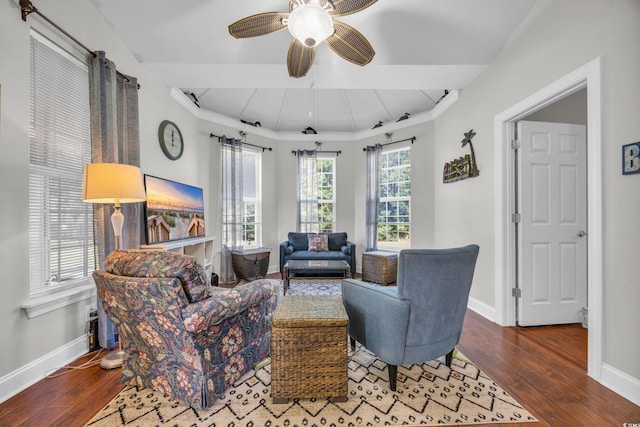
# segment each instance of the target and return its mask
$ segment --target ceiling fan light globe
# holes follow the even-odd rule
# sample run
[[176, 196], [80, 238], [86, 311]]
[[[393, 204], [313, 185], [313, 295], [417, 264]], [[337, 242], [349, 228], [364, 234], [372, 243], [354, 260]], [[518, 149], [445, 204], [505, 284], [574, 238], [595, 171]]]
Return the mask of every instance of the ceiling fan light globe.
[[288, 29], [292, 36], [308, 47], [314, 47], [333, 34], [334, 30], [333, 25], [333, 20], [329, 13], [317, 4], [312, 1], [294, 9], [290, 14], [288, 21]]

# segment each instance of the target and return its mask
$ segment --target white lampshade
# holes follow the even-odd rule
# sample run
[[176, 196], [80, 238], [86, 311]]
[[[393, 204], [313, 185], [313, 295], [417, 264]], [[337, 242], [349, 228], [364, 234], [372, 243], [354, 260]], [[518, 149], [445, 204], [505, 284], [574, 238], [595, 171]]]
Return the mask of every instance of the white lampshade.
[[329, 13], [319, 5], [317, 1], [312, 0], [307, 3], [294, 9], [290, 14], [288, 20], [288, 29], [291, 34], [303, 44], [308, 47], [314, 47], [333, 34], [334, 30], [333, 25], [333, 20]]
[[85, 165], [84, 169], [83, 184], [83, 192], [82, 197], [84, 202], [99, 203], [127, 203], [142, 202], [146, 200], [146, 195], [140, 168], [131, 165], [112, 163], [93, 163]]

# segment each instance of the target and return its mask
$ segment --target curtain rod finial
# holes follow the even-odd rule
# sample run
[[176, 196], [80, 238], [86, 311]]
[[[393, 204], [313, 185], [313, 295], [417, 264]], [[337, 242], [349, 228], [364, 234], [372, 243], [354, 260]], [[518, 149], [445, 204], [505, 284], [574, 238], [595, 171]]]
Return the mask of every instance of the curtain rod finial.
[[37, 10], [33, 5], [30, 0], [19, 0], [19, 4], [21, 8], [22, 20], [26, 22], [26, 19], [28, 15], [34, 12], [37, 12]]

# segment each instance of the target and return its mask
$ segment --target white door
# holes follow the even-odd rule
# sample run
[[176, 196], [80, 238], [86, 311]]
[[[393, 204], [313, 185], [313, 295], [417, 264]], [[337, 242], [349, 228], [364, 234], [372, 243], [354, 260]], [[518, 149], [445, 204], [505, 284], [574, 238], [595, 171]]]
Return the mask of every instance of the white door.
[[520, 220], [518, 238], [519, 246], [519, 282], [522, 296], [518, 300], [519, 325], [525, 326], [574, 323], [582, 321], [583, 309], [587, 307], [587, 216], [587, 202], [586, 137], [585, 126], [579, 125], [522, 121], [518, 123], [518, 138], [521, 144], [518, 153], [519, 176], [518, 193]]

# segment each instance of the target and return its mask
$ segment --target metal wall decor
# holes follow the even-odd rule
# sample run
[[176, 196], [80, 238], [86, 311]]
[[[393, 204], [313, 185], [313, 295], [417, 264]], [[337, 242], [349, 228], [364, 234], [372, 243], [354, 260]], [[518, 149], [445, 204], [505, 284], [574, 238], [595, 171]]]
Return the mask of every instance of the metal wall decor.
[[476, 134], [471, 128], [470, 132], [464, 133], [464, 138], [461, 142], [462, 147], [469, 145], [471, 153], [453, 160], [449, 162], [445, 163], [443, 171], [443, 183], [448, 183], [479, 176], [479, 171], [476, 163], [475, 154], [471, 140]]

